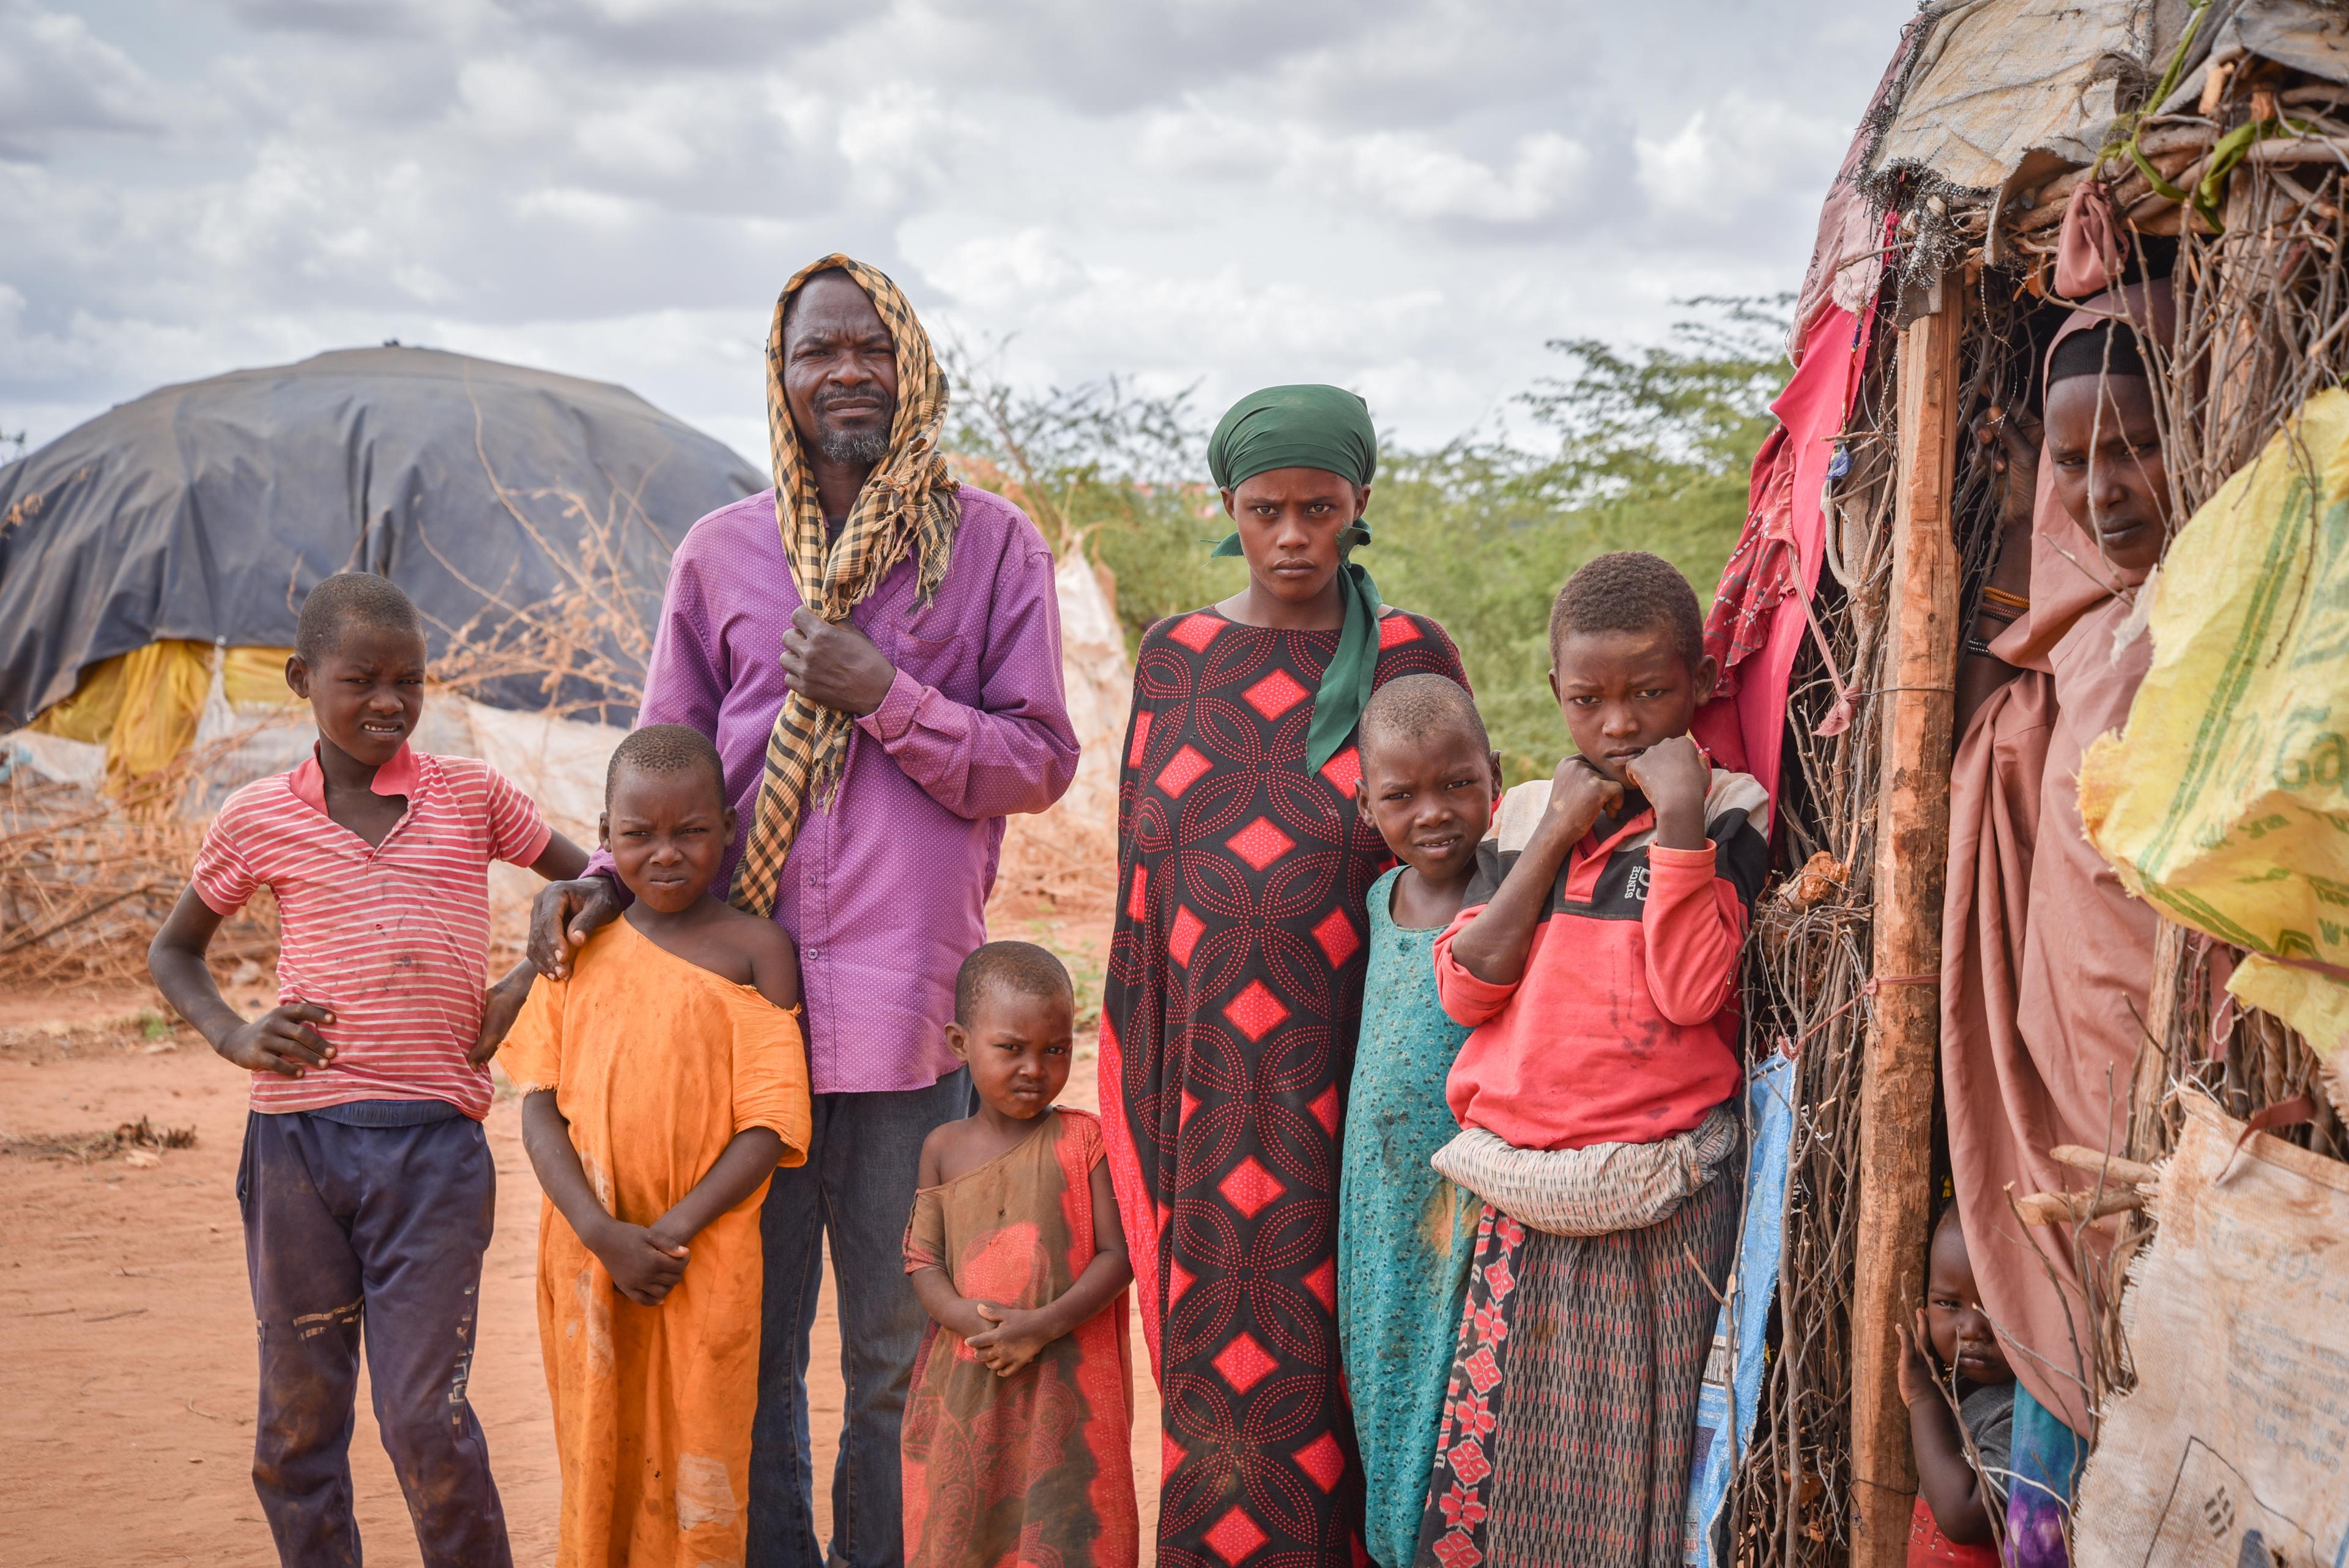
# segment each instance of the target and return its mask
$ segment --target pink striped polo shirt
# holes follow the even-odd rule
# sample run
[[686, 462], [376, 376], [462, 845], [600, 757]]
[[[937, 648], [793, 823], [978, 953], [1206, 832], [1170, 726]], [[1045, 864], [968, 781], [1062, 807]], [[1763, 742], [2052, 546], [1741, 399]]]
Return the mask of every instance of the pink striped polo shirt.
[[527, 867], [543, 852], [552, 832], [532, 800], [484, 762], [417, 753], [404, 747], [372, 781], [377, 794], [407, 796], [408, 811], [377, 847], [326, 815], [322, 770], [314, 756], [296, 770], [246, 784], [229, 796], [208, 830], [191, 877], [197, 894], [216, 914], [231, 915], [264, 885], [273, 890], [280, 914], [279, 1002], [307, 1002], [334, 1010], [335, 1023], [313, 1027], [337, 1049], [333, 1062], [295, 1080], [270, 1071], [253, 1074], [252, 1107], [268, 1113], [307, 1111], [359, 1100], [441, 1100], [478, 1120], [485, 1116], [492, 1094], [489, 1072], [467, 1064], [482, 1016], [490, 928], [486, 868], [492, 858]]

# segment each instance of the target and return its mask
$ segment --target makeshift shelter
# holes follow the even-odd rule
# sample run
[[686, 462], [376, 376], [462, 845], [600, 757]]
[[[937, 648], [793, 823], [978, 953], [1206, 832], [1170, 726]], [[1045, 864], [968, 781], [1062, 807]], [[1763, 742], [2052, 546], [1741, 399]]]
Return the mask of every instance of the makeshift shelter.
[[[1943, 880], [1949, 847], [1953, 698], [1962, 639], [1997, 546], [1999, 427], [2028, 398], [2050, 327], [2078, 294], [2150, 271], [2170, 277], [2176, 333], [2150, 350], [2174, 517], [2266, 543], [2265, 572], [2226, 573], [2228, 602], [2255, 608], [2209, 723], [2127, 729], [2137, 795], [2114, 788], [2110, 822], [2084, 796], [2095, 841], [2168, 918], [2144, 962], [2151, 999], [2120, 1147], [2033, 1151], [2094, 1168], [2095, 1191], [2013, 1191], [2018, 1226], [2032, 1222], [2075, 1251], [2094, 1334], [2064, 1373], [2084, 1388], [2090, 1427], [2127, 1409], [2136, 1357], [2122, 1303], [2127, 1262], [2155, 1234], [2145, 1195], [2196, 1116], [2240, 1130], [2244, 1159], [2348, 1160], [2349, 1055], [2337, 1031], [2303, 1036], [2253, 1002], [2307, 1020], [2345, 1017], [2349, 901], [2336, 726], [2257, 723], [2247, 692], [2322, 712], [2349, 697], [2349, 644], [2310, 632], [2337, 625], [2349, 478], [2320, 472], [2296, 422], [2312, 398], [2349, 376], [2349, 14], [2313, 0], [1958, 0], [1928, 5], [1907, 27], [1825, 204], [1790, 345], [1795, 370], [1755, 468], [1751, 517], [1725, 574], [1708, 632], [1727, 667], [1698, 732], [1716, 751], [1774, 784], [1784, 877], [1757, 911], [1749, 974], [1749, 1045], [1789, 1087], [1786, 1127], [1764, 1137], [1758, 1115], [1754, 1186], [1782, 1195], [1774, 1214], [1749, 1216], [1734, 1304], [1769, 1300], [1765, 1345], [1737, 1343], [1746, 1314], [1726, 1310], [1710, 1380], [1721, 1393], [1721, 1486], [1692, 1491], [1691, 1560], [1878, 1565], [1904, 1562], [1917, 1481], [1895, 1380], [1895, 1327], [1921, 1300], [1927, 1220], [1947, 1148], [1938, 1146]], [[2195, 1495], [2207, 1527], [2189, 1542], [2177, 1513], [2141, 1506], [2147, 1456], [2180, 1453], [2190, 1434], [2147, 1434], [2144, 1407], [2127, 1421], [2129, 1458], [2091, 1456], [2085, 1498], [2098, 1547], [2155, 1563], [2251, 1560], [2253, 1511]], [[2228, 872], [2162, 838], [2158, 825], [2236, 826], [2239, 839], [2273, 830], [2267, 816], [2328, 828], [2271, 875], [2319, 913], [2258, 925], [2209, 891]], [[2212, 573], [2140, 589], [2157, 633], [2209, 635]], [[2230, 478], [2276, 441], [2292, 474], [2263, 474], [2227, 492], [2292, 498], [2271, 519], [2206, 515]], [[2349, 1541], [2349, 1492], [2337, 1518], [2293, 1521], [2331, 1563]], [[2176, 760], [2213, 725], [2234, 724], [2228, 763]], [[2252, 944], [2268, 967], [2230, 995], [2220, 989], [2241, 948]], [[2255, 1386], [2291, 1358], [2250, 1359], [2227, 1373]], [[2349, 1236], [2327, 1235], [2325, 1268], [2349, 1269]], [[2098, 239], [2092, 198], [2115, 214], [2109, 244]], [[2254, 668], [2289, 659], [2290, 678], [2251, 680]], [[2187, 673], [2153, 684], [2202, 700]], [[2169, 1520], [2159, 1541], [2123, 1517]]]
[[616, 386], [433, 350], [386, 344], [160, 389], [95, 418], [0, 472], [0, 729], [21, 727], [107, 746], [117, 784], [155, 773], [191, 745], [214, 688], [232, 705], [283, 701], [282, 667], [302, 595], [323, 576], [355, 568], [395, 579], [424, 612], [440, 675], [491, 707], [598, 717], [628, 708], [670, 549], [693, 519], [764, 483], [731, 450]]

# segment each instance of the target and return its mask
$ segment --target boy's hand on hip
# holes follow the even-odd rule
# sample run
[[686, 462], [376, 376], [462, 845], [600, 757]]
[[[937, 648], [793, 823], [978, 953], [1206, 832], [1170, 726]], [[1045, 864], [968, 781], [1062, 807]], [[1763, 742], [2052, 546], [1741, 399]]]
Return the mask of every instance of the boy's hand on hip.
[[1566, 758], [1556, 770], [1542, 826], [1544, 832], [1561, 836], [1568, 846], [1580, 841], [1602, 814], [1620, 810], [1624, 794], [1623, 784], [1609, 778], [1578, 754]]
[[619, 915], [620, 905], [611, 881], [602, 877], [588, 877], [551, 883], [540, 890], [533, 901], [527, 948], [527, 958], [540, 975], [557, 980], [567, 978], [572, 957], [595, 930]]
[[887, 696], [896, 671], [864, 633], [851, 624], [828, 622], [803, 605], [793, 610], [791, 628], [782, 635], [780, 662], [791, 689], [813, 703], [859, 716], [874, 712]]
[[1040, 1312], [1010, 1308], [983, 1302], [975, 1303], [978, 1314], [997, 1326], [967, 1341], [974, 1355], [999, 1376], [1009, 1376], [1031, 1363], [1054, 1336], [1038, 1327]]
[[218, 1054], [233, 1064], [254, 1072], [275, 1072], [290, 1078], [300, 1078], [305, 1071], [326, 1066], [336, 1054], [334, 1048], [306, 1025], [334, 1023], [334, 1013], [326, 1007], [305, 1002], [280, 1004], [256, 1019], [243, 1023], [213, 1043]]
[[613, 1220], [588, 1244], [611, 1275], [616, 1288], [629, 1300], [647, 1306], [659, 1305], [682, 1276], [689, 1253], [688, 1248], [667, 1246], [647, 1228]]
[[523, 971], [519, 977], [511, 977], [485, 989], [483, 1012], [475, 1045], [468, 1052], [468, 1064], [477, 1068], [484, 1065], [493, 1057], [528, 997], [531, 971]]

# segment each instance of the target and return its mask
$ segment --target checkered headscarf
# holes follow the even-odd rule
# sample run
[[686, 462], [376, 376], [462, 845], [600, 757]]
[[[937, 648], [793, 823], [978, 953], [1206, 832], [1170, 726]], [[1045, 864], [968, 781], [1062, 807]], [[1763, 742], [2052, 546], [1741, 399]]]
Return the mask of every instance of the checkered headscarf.
[[[930, 342], [908, 302], [886, 275], [836, 253], [804, 265], [785, 286], [777, 302], [767, 350], [769, 414], [778, 523], [795, 587], [808, 607], [835, 624], [872, 593], [910, 550], [918, 557], [917, 593], [925, 601], [933, 597], [946, 572], [960, 516], [957, 484], [949, 477], [939, 446], [948, 389]], [[898, 388], [889, 450], [865, 482], [836, 540], [830, 538], [809, 466], [784, 396], [783, 337], [786, 307], [810, 277], [831, 269], [843, 272], [867, 293], [893, 339]], [[846, 712], [816, 705], [792, 691], [780, 711], [765, 754], [763, 776], [730, 898], [735, 906], [762, 916], [772, 914], [781, 871], [811, 795], [822, 797], [839, 782], [854, 722]]]

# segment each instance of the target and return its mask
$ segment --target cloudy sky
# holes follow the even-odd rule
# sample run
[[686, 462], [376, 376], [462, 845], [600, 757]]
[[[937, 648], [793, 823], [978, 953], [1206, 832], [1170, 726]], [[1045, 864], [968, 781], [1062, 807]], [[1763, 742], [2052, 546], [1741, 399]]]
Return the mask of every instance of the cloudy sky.
[[760, 348], [779, 283], [812, 254], [843, 248], [892, 272], [939, 336], [996, 345], [1012, 380], [1040, 385], [1123, 372], [1162, 391], [1196, 384], [1206, 410], [1262, 381], [1330, 379], [1361, 389], [1396, 436], [1430, 444], [1495, 418], [1550, 359], [1543, 340], [1566, 334], [1653, 341], [1690, 295], [1776, 293], [1797, 284], [1823, 192], [1914, 0], [0, 0], [0, 430], [37, 444], [150, 386], [392, 337], [624, 382], [764, 462]]

